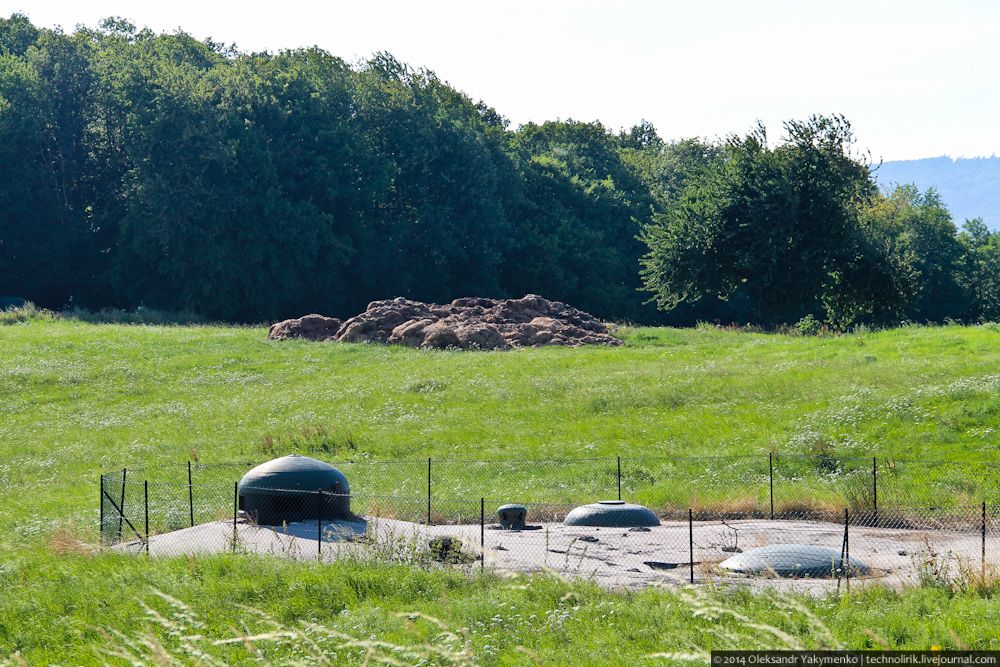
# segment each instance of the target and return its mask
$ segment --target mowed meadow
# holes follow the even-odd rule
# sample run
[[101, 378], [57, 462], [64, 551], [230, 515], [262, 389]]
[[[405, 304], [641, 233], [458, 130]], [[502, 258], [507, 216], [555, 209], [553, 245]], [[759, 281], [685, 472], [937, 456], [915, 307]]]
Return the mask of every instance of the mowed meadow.
[[[322, 566], [237, 556], [161, 560], [96, 554], [99, 473], [120, 467], [262, 460], [293, 451], [331, 460], [384, 460], [398, 463], [388, 478], [403, 476], [403, 460], [609, 458], [749, 456], [766, 462], [767, 451], [828, 457], [873, 456], [931, 460], [903, 480], [919, 498], [948, 497], [971, 503], [1000, 501], [988, 464], [996, 461], [1000, 414], [1000, 329], [996, 325], [917, 327], [818, 337], [714, 329], [622, 328], [623, 348], [531, 349], [493, 353], [426, 351], [380, 346], [268, 341], [263, 327], [115, 325], [42, 318], [0, 328], [0, 655], [18, 652], [30, 664], [120, 664], [99, 648], [121, 644], [102, 633], [120, 631], [141, 654], [143, 638], [158, 637], [167, 651], [184, 655], [183, 632], [215, 640], [309, 622], [357, 637], [450, 647], [426, 663], [522, 664], [526, 662], [633, 663], [658, 652], [726, 645], [716, 629], [754, 633], [734, 616], [692, 615], [693, 605], [672, 592], [608, 593], [586, 583], [413, 571], [379, 565]], [[996, 649], [1000, 612], [993, 587], [930, 582], [927, 588], [782, 603], [744, 592], [716, 592], [729, 608], [788, 632], [804, 645], [835, 642], [854, 647], [949, 645]], [[648, 503], [736, 502], [742, 495], [738, 477], [693, 459], [677, 480], [654, 468], [628, 495]], [[545, 464], [545, 475], [518, 480], [486, 479], [454, 489], [479, 498], [544, 481], [539, 496], [578, 483], [589, 493], [586, 467]], [[202, 624], [171, 633], [142, 607], [144, 603], [169, 614], [178, 610], [155, 590], [186, 603]], [[258, 649], [277, 664], [310, 653], [305, 640], [262, 638]], [[371, 646], [330, 648], [330, 663], [356, 664]], [[210, 649], [234, 664], [252, 658], [242, 641]], [[822, 485], [824, 470], [806, 467], [797, 476]], [[459, 638], [448, 638], [436, 621], [394, 614], [430, 613]], [[829, 641], [811, 627], [815, 621], [831, 630]], [[755, 642], [773, 645], [775, 634], [763, 633]], [[268, 613], [269, 621], [242, 610], [243, 606]], [[747, 495], [760, 494], [749, 480]]]

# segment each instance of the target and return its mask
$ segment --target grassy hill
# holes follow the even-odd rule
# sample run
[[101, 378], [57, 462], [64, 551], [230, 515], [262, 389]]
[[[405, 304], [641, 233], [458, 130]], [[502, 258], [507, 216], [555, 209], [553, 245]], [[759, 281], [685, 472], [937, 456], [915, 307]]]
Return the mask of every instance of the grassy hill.
[[1000, 190], [996, 186], [1000, 173], [1000, 158], [962, 158], [954, 159], [943, 156], [923, 159], [884, 162], [874, 173], [878, 181], [885, 188], [912, 183], [922, 190], [932, 187], [937, 189], [957, 224], [961, 226], [966, 219], [981, 217], [992, 230], [1000, 229]]
[[[571, 457], [674, 457], [744, 455], [760, 462], [770, 450], [830, 457], [871, 456], [934, 460], [932, 464], [912, 464], [901, 482], [915, 499], [1000, 500], [988, 463], [995, 462], [1000, 424], [1000, 330], [996, 326], [913, 328], [819, 338], [708, 329], [626, 329], [624, 348], [537, 349], [498, 353], [440, 352], [375, 346], [266, 341], [264, 328], [99, 325], [59, 319], [0, 326], [0, 647], [0, 654], [21, 650], [30, 662], [97, 663], [94, 645], [108, 644], [97, 627], [142, 635], [143, 603], [167, 608], [151, 587], [189, 603], [211, 637], [224, 637], [247, 618], [237, 605], [263, 609], [283, 625], [311, 619], [354, 636], [384, 635], [406, 641], [441, 642], [435, 623], [395, 617], [394, 612], [422, 611], [439, 617], [453, 629], [466, 628], [476, 662], [517, 665], [530, 658], [587, 664], [634, 662], [648, 653], [676, 648], [683, 638], [702, 646], [713, 643], [710, 619], [694, 620], [676, 593], [610, 594], [585, 584], [459, 576], [367, 566], [323, 567], [234, 557], [153, 560], [91, 554], [88, 545], [96, 537], [98, 473], [127, 465], [260, 460], [293, 448], [329, 459], [533, 459]], [[806, 602], [839, 639], [853, 646], [920, 646], [957, 641], [993, 649], [1000, 612], [990, 589], [963, 592], [951, 586]], [[733, 503], [760, 493], [752, 483], [742, 490], [743, 468], [729, 476], [694, 475], [705, 463], [669, 468], [678, 480], [651, 464], [629, 494], [647, 503]], [[742, 592], [727, 595], [727, 604], [815, 643], [801, 613]], [[557, 466], [544, 474], [501, 482], [487, 477], [453, 489], [478, 496], [554, 480], [571, 471]], [[822, 487], [829, 476], [807, 465], [795, 476]], [[381, 482], [399, 486], [409, 473], [402, 464]], [[342, 650], [333, 663], [357, 663], [357, 648]], [[216, 647], [238, 663], [243, 645]], [[930, 606], [937, 610], [935, 620], [913, 623]], [[253, 618], [246, 632], [257, 632], [269, 622]], [[304, 648], [267, 649], [281, 658]], [[153, 617], [151, 636], [164, 637]]]

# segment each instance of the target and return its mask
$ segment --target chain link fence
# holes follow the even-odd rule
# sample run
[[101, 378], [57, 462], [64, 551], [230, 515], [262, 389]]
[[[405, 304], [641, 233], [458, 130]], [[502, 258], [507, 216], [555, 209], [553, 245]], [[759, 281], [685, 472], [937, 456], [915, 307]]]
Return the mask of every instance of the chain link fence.
[[[579, 504], [601, 499], [628, 499], [664, 512], [689, 508], [750, 516], [769, 516], [791, 512], [823, 514], [846, 507], [856, 512], [885, 510], [901, 507], [945, 508], [1000, 500], [1000, 463], [970, 465], [944, 460], [781, 454], [722, 457], [656, 457], [650, 456], [532, 460], [490, 460], [431, 459], [391, 461], [342, 461], [334, 464], [347, 476], [353, 489], [380, 496], [426, 498], [426, 515], [435, 512], [438, 499], [487, 496], [517, 502], [527, 499], [558, 504]], [[188, 463], [180, 465], [135, 466], [101, 475], [101, 516], [119, 518], [100, 523], [104, 542], [120, 538], [127, 528], [123, 519], [141, 498], [144, 484], [150, 485], [154, 516], [174, 527], [204, 522], [225, 511], [229, 487], [259, 461], [216, 464]]]
[[[942, 463], [940, 483], [914, 488], [914, 473], [926, 480], [927, 462], [769, 455], [761, 457], [577, 459], [523, 462], [439, 460], [337, 463], [357, 492], [347, 495], [289, 489], [269, 489], [263, 502], [239, 497], [238, 480], [254, 463], [126, 468], [101, 475], [101, 540], [108, 549], [159, 556], [225, 552], [252, 553], [326, 561], [349, 559], [506, 572], [550, 571], [563, 576], [584, 577], [612, 587], [691, 582], [823, 588], [879, 582], [899, 587], [929, 581], [965, 583], [992, 580], [1000, 566], [1000, 502], [968, 502], [951, 484], [989, 483], [990, 466], [977, 478]], [[625, 496], [660, 499], [650, 505], [660, 519], [660, 526], [626, 528], [567, 526], [562, 521], [578, 504]], [[828, 572], [811, 570], [803, 576], [781, 577], [774, 572], [734, 570], [730, 559], [759, 548], [779, 545], [794, 561], [799, 549], [807, 560], [819, 547], [834, 555]], [[496, 509], [509, 501], [521, 504], [526, 511], [528, 524], [512, 530], [498, 524]]]
[[[825, 590], [878, 583], [899, 587], [929, 582], [962, 585], [993, 581], [1000, 566], [1000, 514], [997, 507], [899, 508], [853, 512], [785, 511], [766, 516], [689, 509], [659, 513], [659, 525], [647, 527], [595, 527], [564, 524], [573, 504], [525, 503], [527, 523], [511, 527], [498, 523], [496, 500], [438, 499], [428, 523], [425, 499], [364, 494], [344, 495], [289, 489], [255, 489], [270, 494], [262, 503], [240, 496], [234, 484], [226, 510], [204, 515], [204, 521], [179, 528], [170, 501], [156, 502], [156, 487], [145, 482], [135, 511], [128, 515], [104, 517], [115, 530], [122, 519], [122, 534], [107, 549], [156, 557], [222, 553], [239, 553], [325, 562], [346, 560], [505, 573], [545, 572], [591, 580], [608, 587], [638, 587], [660, 584], [710, 583], [721, 585], [781, 587], [792, 590]], [[781, 547], [785, 564], [802, 562], [794, 572], [742, 568], [730, 560], [742, 554], [753, 556], [762, 547]]]

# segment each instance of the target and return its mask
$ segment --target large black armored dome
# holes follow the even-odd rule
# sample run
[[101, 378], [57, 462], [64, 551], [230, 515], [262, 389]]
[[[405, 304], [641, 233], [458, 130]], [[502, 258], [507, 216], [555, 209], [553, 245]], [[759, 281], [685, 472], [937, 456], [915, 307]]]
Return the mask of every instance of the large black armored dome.
[[346, 476], [332, 465], [306, 456], [289, 455], [259, 465], [245, 474], [239, 483], [239, 506], [250, 518], [263, 525], [277, 525], [319, 518], [328, 519], [350, 517], [350, 487]]

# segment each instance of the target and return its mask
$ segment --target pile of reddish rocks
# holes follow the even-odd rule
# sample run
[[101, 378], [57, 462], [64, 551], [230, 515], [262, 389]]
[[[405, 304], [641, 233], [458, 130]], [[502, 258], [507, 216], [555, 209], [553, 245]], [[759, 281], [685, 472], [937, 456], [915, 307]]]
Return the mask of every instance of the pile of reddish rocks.
[[582, 345], [621, 345], [622, 341], [611, 334], [607, 325], [591, 315], [558, 301], [550, 301], [535, 294], [516, 299], [459, 298], [446, 305], [431, 304], [400, 298], [371, 302], [364, 312], [345, 321], [314, 314], [279, 322], [271, 326], [268, 339], [283, 340], [296, 338], [345, 342], [371, 342], [403, 345], [422, 348], [450, 348], [492, 350], [549, 345], [577, 346]]

